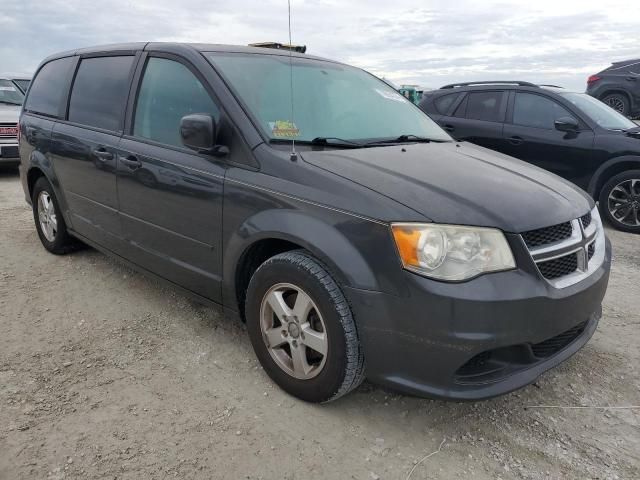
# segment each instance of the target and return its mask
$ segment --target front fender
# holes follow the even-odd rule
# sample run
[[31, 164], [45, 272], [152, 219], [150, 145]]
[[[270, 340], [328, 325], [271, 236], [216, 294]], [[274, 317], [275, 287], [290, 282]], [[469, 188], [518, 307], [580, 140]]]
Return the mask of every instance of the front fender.
[[[239, 261], [250, 247], [261, 240], [268, 239], [285, 240], [294, 243], [307, 250], [327, 266], [341, 284], [358, 289], [379, 291], [391, 289], [397, 291], [398, 283], [391, 279], [392, 275], [382, 273], [392, 265], [397, 265], [388, 228], [385, 224], [350, 216], [340, 212], [326, 211], [317, 216], [308, 211], [289, 209], [272, 209], [259, 212], [248, 218], [230, 235], [225, 243], [225, 253], [223, 259], [223, 274], [224, 278], [223, 299], [225, 306], [235, 309], [237, 300], [235, 280]], [[388, 257], [381, 259], [382, 249], [390, 248]], [[378, 257], [377, 268], [371, 268], [377, 252]]]
[[609, 159], [605, 162], [596, 170], [591, 179], [587, 188], [587, 192], [597, 201], [598, 190], [598, 186], [603, 184], [606, 179], [606, 171], [618, 164], [625, 163], [638, 165], [634, 168], [640, 168], [640, 156], [632, 155], [624, 155]]

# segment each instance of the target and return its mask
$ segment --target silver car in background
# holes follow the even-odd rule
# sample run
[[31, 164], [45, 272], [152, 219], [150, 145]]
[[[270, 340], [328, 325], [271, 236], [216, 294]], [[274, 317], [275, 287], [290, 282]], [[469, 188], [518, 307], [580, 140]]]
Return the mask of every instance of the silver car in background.
[[19, 115], [26, 91], [30, 82], [30, 78], [26, 75], [6, 74], [0, 74], [0, 166], [8, 165], [13, 166], [18, 165], [20, 161], [18, 150], [18, 129], [17, 127]]

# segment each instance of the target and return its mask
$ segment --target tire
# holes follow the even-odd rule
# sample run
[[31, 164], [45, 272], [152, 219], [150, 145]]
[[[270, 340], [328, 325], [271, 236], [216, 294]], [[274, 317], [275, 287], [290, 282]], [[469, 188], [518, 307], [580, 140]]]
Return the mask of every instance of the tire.
[[613, 227], [619, 230], [632, 233], [640, 233], [640, 170], [630, 170], [618, 174], [609, 179], [602, 188], [599, 197], [600, 210], [602, 214]]
[[[34, 220], [39, 238], [44, 247], [50, 252], [57, 255], [65, 254], [77, 249], [80, 244], [78, 241], [69, 235], [63, 218], [53, 189], [48, 181], [45, 177], [40, 177], [36, 182], [33, 189], [32, 204]], [[40, 216], [41, 209], [49, 213], [44, 213], [42, 219]], [[46, 224], [52, 227], [46, 229]], [[48, 218], [48, 222], [44, 220]]]
[[621, 93], [612, 93], [605, 96], [601, 98], [601, 101], [620, 113], [626, 116], [630, 116], [630, 103], [628, 98], [625, 94]]
[[[253, 275], [248, 286], [245, 308], [248, 332], [255, 352], [262, 366], [274, 382], [289, 394], [306, 401], [317, 403], [335, 400], [357, 387], [364, 379], [364, 359], [355, 324], [350, 308], [341, 290], [324, 266], [302, 249], [278, 254], [264, 262]], [[274, 309], [275, 297], [285, 302]], [[294, 363], [294, 353], [298, 361]], [[320, 353], [324, 348], [325, 354]]]

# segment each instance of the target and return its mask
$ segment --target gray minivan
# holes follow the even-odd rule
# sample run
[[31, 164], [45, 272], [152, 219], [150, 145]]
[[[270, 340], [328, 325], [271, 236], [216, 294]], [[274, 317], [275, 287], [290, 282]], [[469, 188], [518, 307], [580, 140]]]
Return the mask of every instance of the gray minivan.
[[422, 396], [469, 400], [490, 397], [524, 386], [580, 349], [596, 330], [609, 275], [611, 251], [594, 201], [580, 189], [558, 177], [507, 156], [452, 139], [423, 112], [384, 82], [360, 69], [299, 53], [235, 46], [139, 43], [88, 48], [51, 56], [40, 65], [28, 93], [20, 121], [21, 178], [42, 245], [53, 254], [68, 253], [84, 242], [121, 260], [245, 321], [256, 355], [271, 378], [287, 392], [313, 403], [333, 400], [353, 389], [364, 379]]

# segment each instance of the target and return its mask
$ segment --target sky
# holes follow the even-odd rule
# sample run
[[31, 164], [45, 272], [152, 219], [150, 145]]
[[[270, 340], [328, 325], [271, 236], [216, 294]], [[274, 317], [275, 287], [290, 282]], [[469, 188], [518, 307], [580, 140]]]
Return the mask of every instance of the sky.
[[[414, 84], [434, 88], [453, 82], [488, 80], [521, 80], [558, 85], [584, 92], [587, 77], [618, 60], [640, 57], [640, 2], [611, 0], [606, 2], [564, 0], [506, 1], [427, 0], [394, 2], [375, 0], [360, 1], [336, 0], [292, 0], [292, 43], [307, 45], [308, 53], [341, 61], [361, 67], [396, 84]], [[283, 0], [233, 1], [173, 0], [97, 0], [3, 0], [0, 5], [0, 71], [32, 73], [41, 60], [52, 53], [98, 44], [137, 41], [174, 41], [237, 44], [265, 41], [288, 42], [287, 2]]]

